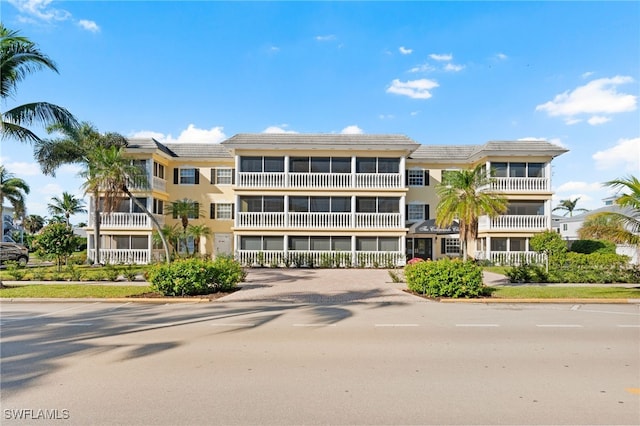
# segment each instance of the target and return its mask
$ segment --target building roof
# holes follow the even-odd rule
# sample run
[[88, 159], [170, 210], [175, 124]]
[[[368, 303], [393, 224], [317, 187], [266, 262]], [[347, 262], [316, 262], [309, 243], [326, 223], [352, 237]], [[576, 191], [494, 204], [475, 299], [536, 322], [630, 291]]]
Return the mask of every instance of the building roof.
[[343, 149], [348, 150], [387, 150], [412, 152], [421, 145], [407, 136], [392, 134], [310, 134], [288, 133], [257, 133], [255, 134], [237, 134], [221, 143], [231, 149], [263, 149], [267, 147], [271, 149], [302, 150], [314, 149], [323, 150]]
[[554, 157], [569, 151], [559, 146], [546, 141], [536, 140], [521, 140], [519, 141], [491, 141], [481, 145], [422, 145], [410, 155], [410, 158], [417, 159], [424, 159], [437, 162], [465, 162], [476, 161], [489, 156], [549, 156]]
[[192, 158], [233, 158], [228, 149], [222, 146], [218, 143], [164, 143], [159, 142], [153, 138], [133, 138], [128, 140], [127, 150], [134, 149], [138, 151], [147, 151], [152, 152], [159, 150], [167, 155], [171, 157]]

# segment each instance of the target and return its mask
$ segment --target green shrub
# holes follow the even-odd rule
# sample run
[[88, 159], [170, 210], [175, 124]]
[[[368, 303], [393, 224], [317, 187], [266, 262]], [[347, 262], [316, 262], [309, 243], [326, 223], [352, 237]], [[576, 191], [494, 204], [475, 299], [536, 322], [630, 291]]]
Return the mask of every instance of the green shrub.
[[465, 262], [457, 259], [451, 260], [446, 258], [436, 261], [429, 261], [410, 264], [405, 266], [404, 273], [408, 288], [412, 291], [432, 297], [450, 297], [454, 298], [467, 297], [478, 297], [483, 293], [482, 269], [470, 261]]
[[577, 240], [572, 243], [570, 250], [572, 252], [587, 254], [596, 253], [605, 253], [616, 254], [616, 247], [614, 243], [608, 241], [598, 240]]
[[82, 271], [78, 268], [72, 263], [69, 263], [66, 268], [66, 271], [69, 277], [70, 282], [71, 281], [81, 281], [83, 277]]
[[230, 291], [244, 278], [245, 274], [240, 264], [229, 257], [217, 257], [214, 261], [194, 258], [181, 260], [168, 264], [154, 265], [149, 271], [149, 279], [154, 289], [168, 296], [181, 296], [207, 294], [219, 291]]
[[108, 263], [104, 265], [104, 270], [106, 278], [109, 281], [116, 281], [118, 278], [120, 274], [118, 270], [114, 265]]
[[26, 269], [18, 264], [18, 262], [14, 261], [7, 261], [5, 262], [7, 274], [14, 280], [19, 281], [25, 277], [26, 273]]

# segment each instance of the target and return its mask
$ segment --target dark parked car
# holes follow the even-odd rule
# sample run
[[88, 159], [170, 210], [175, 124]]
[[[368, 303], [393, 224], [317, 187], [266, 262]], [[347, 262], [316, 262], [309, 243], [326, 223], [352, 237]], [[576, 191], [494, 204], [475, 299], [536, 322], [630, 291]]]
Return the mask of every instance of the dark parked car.
[[26, 265], [29, 259], [29, 250], [25, 247], [19, 244], [15, 243], [4, 242], [0, 242], [0, 263], [4, 263], [7, 261], [14, 261], [18, 262], [22, 266]]

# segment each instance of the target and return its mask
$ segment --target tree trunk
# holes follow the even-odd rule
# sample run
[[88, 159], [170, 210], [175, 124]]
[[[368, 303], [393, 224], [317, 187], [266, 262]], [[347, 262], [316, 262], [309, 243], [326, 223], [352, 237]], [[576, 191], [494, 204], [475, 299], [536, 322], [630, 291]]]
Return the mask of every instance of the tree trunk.
[[94, 248], [95, 252], [94, 259], [94, 265], [100, 265], [100, 221], [101, 223], [99, 195], [96, 191], [93, 195], [94, 197]]
[[169, 264], [171, 260], [167, 242], [165, 236], [162, 231], [160, 224], [152, 213], [148, 211], [148, 210], [129, 190], [127, 186], [123, 186], [123, 190], [134, 203], [138, 208], [142, 209], [144, 213], [148, 216], [156, 228], [161, 239], [165, 253], [166, 263]]

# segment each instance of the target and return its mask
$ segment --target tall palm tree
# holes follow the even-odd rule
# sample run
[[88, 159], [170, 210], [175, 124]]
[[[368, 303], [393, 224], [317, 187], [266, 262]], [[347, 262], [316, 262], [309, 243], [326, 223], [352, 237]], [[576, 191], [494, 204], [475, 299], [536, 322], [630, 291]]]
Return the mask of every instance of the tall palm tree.
[[[122, 154], [124, 148], [116, 146], [105, 147], [99, 146], [89, 154], [87, 165], [81, 174], [86, 180], [83, 186], [86, 192], [95, 193], [99, 191], [102, 195], [105, 211], [109, 213], [115, 210], [118, 201], [125, 195], [140, 209], [146, 214], [158, 230], [162, 229], [154, 215], [131, 193], [129, 186], [131, 182], [135, 182], [137, 187], [148, 187], [148, 181], [146, 173], [137, 166], [131, 164]], [[159, 235], [162, 241], [165, 252], [166, 263], [171, 261], [167, 242], [163, 235], [160, 231]]]
[[154, 229], [152, 236], [152, 240], [154, 244], [162, 244], [162, 239], [159, 233], [163, 234], [170, 247], [172, 253], [176, 253], [182, 233], [178, 228], [177, 224], [172, 225], [174, 226], [164, 225], [159, 231]]
[[0, 232], [0, 240], [4, 240], [4, 203], [6, 199], [16, 211], [20, 209], [25, 205], [26, 196], [30, 191], [29, 185], [22, 179], [16, 177], [11, 173], [6, 170], [4, 165], [0, 165]]
[[508, 204], [506, 198], [495, 192], [484, 189], [491, 183], [491, 179], [482, 166], [479, 165], [472, 169], [447, 172], [447, 178], [435, 188], [440, 200], [436, 209], [436, 224], [441, 227], [449, 226], [455, 219], [459, 222], [461, 245], [463, 252], [463, 259], [468, 260], [468, 244], [477, 238], [478, 224], [478, 218], [483, 215], [495, 217], [506, 212]]
[[565, 217], [568, 213], [571, 218], [574, 212], [587, 212], [589, 209], [580, 208], [576, 208], [577, 204], [581, 197], [577, 197], [573, 200], [569, 199], [561, 200], [560, 201], [559, 205], [555, 207], [552, 211], [561, 210], [565, 211], [564, 215]]
[[[76, 164], [87, 167], [89, 162], [91, 153], [99, 147], [119, 146], [124, 147], [128, 143], [124, 137], [116, 133], [100, 133], [91, 123], [83, 122], [77, 127], [59, 124], [52, 125], [47, 128], [47, 133], [60, 135], [56, 138], [39, 140], [34, 145], [34, 155], [42, 170], [45, 175], [55, 176], [55, 172], [62, 164]], [[95, 253], [93, 261], [97, 265], [101, 263], [100, 254], [100, 208], [99, 188], [95, 187], [92, 193], [94, 221], [94, 245]]]
[[[26, 76], [36, 71], [47, 68], [57, 73], [57, 67], [53, 61], [39, 50], [36, 45], [27, 38], [19, 35], [17, 31], [10, 30], [0, 23], [0, 96], [3, 105], [11, 98], [16, 95], [18, 84], [23, 81]], [[72, 127], [78, 125], [72, 114], [64, 108], [47, 102], [33, 102], [13, 107], [6, 111], [1, 112], [0, 139], [9, 138], [14, 138], [21, 142], [36, 142], [41, 139], [34, 133], [25, 127], [35, 124], [49, 125], [59, 123]]]
[[66, 219], [66, 223], [70, 228], [70, 216], [79, 213], [86, 213], [85, 205], [84, 201], [67, 192], [63, 192], [62, 198], [56, 197], [52, 197], [52, 202], [48, 204], [48, 210], [51, 215], [64, 215]]
[[32, 215], [27, 216], [24, 221], [24, 227], [28, 230], [30, 234], [34, 234], [44, 227], [45, 223], [45, 218], [39, 215]]
[[207, 226], [203, 224], [196, 224], [194, 225], [189, 225], [187, 232], [189, 236], [193, 237], [194, 241], [194, 254], [199, 254], [199, 245], [202, 237], [211, 236], [211, 229]]

